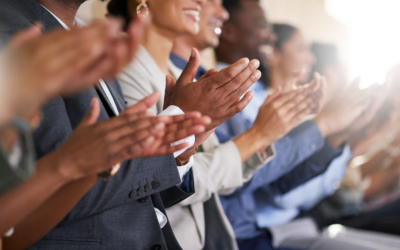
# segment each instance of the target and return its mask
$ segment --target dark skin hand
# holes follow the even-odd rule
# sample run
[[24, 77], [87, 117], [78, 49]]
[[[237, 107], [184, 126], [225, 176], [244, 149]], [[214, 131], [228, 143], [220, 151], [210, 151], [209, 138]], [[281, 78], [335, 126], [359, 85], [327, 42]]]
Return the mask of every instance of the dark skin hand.
[[[170, 104], [178, 106], [185, 112], [192, 111], [199, 111], [204, 115], [208, 116], [213, 120], [206, 128], [207, 131], [213, 129], [244, 109], [250, 101], [252, 97], [252, 92], [245, 93], [250, 87], [253, 84], [260, 78], [261, 74], [258, 70], [259, 62], [256, 60], [249, 62], [247, 58], [241, 60], [217, 73], [212, 72], [201, 78], [197, 82], [193, 82], [197, 69], [200, 63], [200, 57], [197, 50], [193, 49], [188, 63], [177, 81], [172, 94]], [[241, 100], [242, 94], [245, 94]]]
[[118, 116], [104, 122], [97, 122], [100, 109], [98, 101], [94, 98], [90, 111], [64, 144], [57, 150], [37, 161], [37, 170], [35, 176], [0, 197], [0, 233], [4, 234], [7, 230], [16, 225], [16, 231], [13, 236], [5, 240], [5, 249], [24, 249], [40, 239], [60, 222], [73, 207], [94, 184], [98, 179], [97, 174], [123, 161], [134, 158], [170, 154], [187, 146], [185, 143], [175, 146], [169, 144], [193, 134], [202, 133], [206, 124], [210, 123], [210, 119], [201, 115], [197, 112], [189, 112], [184, 115], [155, 117], [145, 112], [158, 101], [160, 94], [155, 93], [127, 109]]

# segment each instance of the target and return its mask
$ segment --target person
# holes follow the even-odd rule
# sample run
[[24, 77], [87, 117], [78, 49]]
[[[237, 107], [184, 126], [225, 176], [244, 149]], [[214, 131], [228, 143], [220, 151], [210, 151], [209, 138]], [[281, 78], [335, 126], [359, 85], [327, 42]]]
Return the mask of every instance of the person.
[[[256, 200], [252, 197], [255, 190], [264, 189], [264, 200], [272, 199], [275, 192], [287, 192], [300, 186], [304, 183], [325, 172], [337, 156], [338, 149], [332, 148], [331, 144], [338, 147], [344, 139], [334, 138], [356, 121], [370, 103], [365, 100], [371, 93], [358, 93], [358, 108], [352, 110], [348, 108], [337, 108], [339, 103], [348, 105], [350, 101], [354, 101], [355, 97], [348, 93], [346, 99], [339, 98], [333, 103], [328, 104], [313, 120], [306, 121], [302, 126], [314, 126], [315, 130], [306, 131], [301, 125], [290, 133], [296, 133], [315, 139], [322, 138], [320, 143], [314, 144], [312, 148], [317, 151], [304, 151], [309, 148], [310, 141], [299, 138], [292, 143], [284, 145], [284, 139], [288, 140], [292, 139], [294, 135], [281, 139], [282, 144], [275, 143], [277, 155], [268, 165], [275, 164], [273, 168], [263, 167], [256, 173], [248, 184], [231, 195], [222, 197], [221, 200], [229, 219], [232, 224], [241, 249], [271, 249], [271, 236], [266, 232], [258, 228], [256, 219], [257, 209]], [[265, 52], [264, 46], [273, 46], [274, 40], [269, 24], [258, 1], [230, 1], [223, 4], [230, 14], [230, 18], [222, 28], [219, 47], [215, 49], [218, 62], [217, 69], [222, 68], [235, 61], [237, 57], [247, 56], [251, 58], [262, 58], [260, 51]], [[252, 124], [257, 109], [265, 98], [266, 94], [266, 85], [259, 82], [252, 86], [256, 93], [259, 93], [244, 111], [216, 129], [221, 134], [220, 139], [229, 138], [241, 133], [240, 128], [243, 128], [243, 120], [248, 120], [244, 123]], [[324, 132], [325, 128], [322, 124], [324, 119], [328, 119], [332, 130], [327, 133]], [[276, 186], [284, 189], [270, 189], [270, 185]], [[296, 156], [294, 163], [289, 156]], [[281, 161], [284, 168], [279, 168]], [[339, 149], [339, 155], [343, 152]], [[266, 61], [264, 57], [261, 61]], [[330, 138], [328, 142], [325, 138]], [[314, 169], [310, 170], [312, 165]], [[308, 144], [300, 144], [304, 142]]]
[[[5, 241], [5, 248], [26, 248], [40, 238], [43, 238], [31, 248], [39, 247], [44, 249], [65, 248], [97, 249], [100, 245], [107, 249], [131, 249], [133, 245], [141, 249], [145, 247], [161, 248], [170, 245], [174, 250], [175, 240], [169, 225], [165, 220], [163, 201], [173, 203], [186, 197], [193, 193], [190, 183], [192, 172], [185, 173], [181, 177], [172, 154], [163, 157], [143, 158], [121, 162], [120, 170], [109, 181], [98, 180], [97, 175], [77, 179], [60, 189], [43, 205], [43, 209], [38, 210], [15, 229], [16, 233]], [[91, 87], [87, 90], [65, 98], [57, 97], [45, 105], [42, 111], [44, 115], [43, 120], [34, 136], [35, 147], [40, 161], [56, 153], [58, 148], [71, 148], [71, 154], [82, 155], [84, 158], [69, 156], [65, 164], [69, 165], [71, 160], [77, 160], [78, 165], [86, 165], [88, 161], [103, 167], [111, 167], [114, 160], [131, 159], [133, 155], [144, 156], [167, 154], [171, 148], [177, 150], [187, 145], [186, 143], [176, 147], [170, 147], [166, 141], [198, 132], [185, 128], [195, 128], [196, 122], [191, 120], [198, 118], [198, 114], [193, 115], [189, 113], [179, 117], [181, 124], [174, 122], [171, 127], [167, 127], [166, 138], [155, 141], [149, 155], [135, 147], [122, 150], [118, 155], [113, 152], [125, 144], [116, 142], [120, 137], [105, 134], [103, 129], [127, 120], [126, 116], [134, 115], [137, 111], [144, 112], [148, 108], [146, 104], [153, 104], [160, 94], [155, 93], [139, 105], [126, 109], [118, 83], [111, 80], [107, 85], [103, 80], [97, 88]], [[64, 1], [30, 1], [1, 1], [1, 27], [8, 27], [1, 32], [2, 44], [13, 34], [39, 21], [43, 24], [45, 33], [58, 28], [71, 29], [76, 22], [83, 24], [74, 17], [81, 2], [69, 2], [67, 7]], [[96, 61], [104, 68], [121, 66], [130, 60], [137, 44], [131, 37], [115, 32], [114, 36], [120, 37], [123, 46], [130, 45], [122, 50], [108, 44], [107, 49], [112, 55], [114, 47], [116, 52], [124, 60], [112, 62]], [[95, 116], [91, 119], [102, 121], [96, 129], [79, 125], [84, 118], [93, 97], [100, 98], [99, 119]], [[83, 151], [76, 147], [75, 143], [89, 146]], [[202, 130], [202, 125], [208, 123], [201, 117], [198, 129]], [[125, 235], [115, 232], [114, 228], [124, 229]], [[88, 157], [87, 149], [93, 152], [97, 157]], [[69, 135], [74, 143], [67, 143]], [[62, 221], [55, 229], [51, 230], [53, 226]], [[136, 211], [138, 216], [132, 216], [132, 211]], [[110, 232], [118, 233], [117, 239]], [[98, 153], [106, 149], [108, 154]], [[191, 164], [191, 160], [187, 160], [186, 164]], [[126, 141], [133, 140], [127, 136]], [[114, 216], [117, 212], [119, 220]], [[154, 154], [153, 150], [161, 152]], [[97, 134], [104, 134], [101, 138]], [[118, 23], [116, 30], [120, 28]], [[77, 132], [71, 132], [76, 128]], [[115, 142], [118, 146], [113, 146]]]
[[[296, 84], [304, 84], [311, 72], [312, 65], [314, 64], [315, 59], [310, 50], [309, 46], [306, 42], [302, 33], [294, 26], [286, 24], [276, 24], [278, 23], [272, 25], [272, 29], [275, 34], [276, 38], [272, 55], [266, 58], [268, 66], [268, 72], [266, 72], [269, 80], [268, 84], [269, 88], [274, 89], [281, 87], [284, 89], [291, 88], [291, 86], [286, 84], [290, 78], [292, 73], [297, 70], [301, 72], [301, 76], [299, 80]], [[313, 72], [318, 72], [322, 74], [324, 72], [316, 71], [312, 71]]]
[[[195, 142], [202, 145], [202, 151], [194, 156], [195, 162], [193, 170], [196, 193], [188, 199], [168, 209], [167, 212], [174, 232], [179, 242], [184, 249], [200, 249], [204, 247], [212, 249], [236, 249], [236, 245], [232, 231], [220, 207], [218, 192], [226, 192], [239, 186], [260, 166], [267, 161], [269, 157], [263, 160], [257, 152], [265, 152], [265, 148], [282, 135], [306, 114], [311, 111], [311, 101], [299, 92], [311, 91], [318, 83], [307, 89], [301, 88], [281, 97], [273, 96], [266, 103], [262, 113], [253, 128], [229, 143], [219, 146], [213, 133], [206, 141]], [[152, 23], [147, 30], [143, 44], [143, 50], [137, 54], [136, 59], [119, 77], [125, 97], [129, 102], [134, 103], [152, 89], [162, 89], [167, 88], [167, 96], [169, 86], [167, 77], [167, 84], [162, 83], [166, 75], [172, 73], [177, 79], [180, 73], [168, 60], [174, 40], [179, 39], [181, 35], [188, 35], [188, 39], [201, 41], [205, 38], [190, 38], [198, 32], [204, 33], [207, 25], [203, 20], [207, 21], [203, 16], [213, 12], [213, 5], [221, 3], [214, 1], [206, 2], [189, 0], [180, 2], [172, 1], [163, 1], [162, 5], [155, 1], [147, 1], [149, 12], [153, 18]], [[128, 10], [123, 7], [127, 5], [121, 1], [110, 1], [108, 8], [110, 14], [125, 17], [127, 13], [135, 13], [137, 6], [128, 1]], [[259, 72], [255, 71], [258, 66], [258, 61], [250, 61], [249, 66], [252, 70], [244, 69], [238, 78], [243, 78], [246, 88], [260, 77]], [[191, 58], [184, 71], [191, 71], [191, 82], [194, 78], [199, 63], [197, 51], [189, 47], [187, 56]], [[217, 117], [213, 113], [220, 104], [215, 99], [209, 102], [210, 106], [198, 107], [200, 111], [212, 117]], [[199, 29], [188, 16], [196, 14], [185, 10], [198, 9], [201, 5], [198, 24]], [[196, 85], [205, 84], [203, 79], [209, 79], [219, 74], [226, 74], [228, 69], [210, 76], [205, 75], [197, 80]], [[171, 93], [173, 98], [181, 98], [190, 93], [180, 92], [174, 93], [175, 89], [181, 85], [178, 79], [174, 89]], [[180, 102], [182, 110], [188, 110], [185, 106], [194, 105], [189, 103], [194, 99], [186, 97], [187, 102]], [[282, 117], [277, 116], [281, 111], [288, 110], [294, 106], [299, 106]], [[153, 110], [160, 112], [164, 104], [160, 102]], [[235, 100], [228, 105], [234, 105], [241, 97], [242, 89]], [[249, 93], [244, 96], [242, 100], [248, 101]], [[266, 126], [272, 128], [264, 132]], [[282, 107], [276, 108], [279, 102]], [[227, 17], [225, 12], [221, 18]], [[212, 100], [212, 95], [206, 98]], [[220, 85], [227, 81], [220, 81]], [[168, 19], [170, 22], [161, 22]], [[190, 211], [195, 211], [192, 216]], [[293, 98], [293, 102], [288, 101]]]

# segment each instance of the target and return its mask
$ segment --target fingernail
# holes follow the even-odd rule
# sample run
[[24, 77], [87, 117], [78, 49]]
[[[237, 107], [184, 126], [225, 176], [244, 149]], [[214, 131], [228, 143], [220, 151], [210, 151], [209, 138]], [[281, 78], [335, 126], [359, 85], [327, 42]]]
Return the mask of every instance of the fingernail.
[[258, 80], [261, 76], [261, 73], [258, 69], [254, 74], [253, 78], [254, 80]]
[[256, 60], [252, 60], [251, 63], [250, 68], [251, 66], [251, 70], [255, 69], [259, 67], [260, 63], [259, 61], [255, 59]]
[[164, 123], [159, 123], [155, 126], [155, 130], [160, 130], [164, 127]]
[[246, 57], [247, 58], [244, 58], [245, 65], [248, 65], [249, 61], [250, 60]]
[[194, 58], [196, 53], [195, 50], [195, 48], [192, 48], [191, 53], [191, 58]]

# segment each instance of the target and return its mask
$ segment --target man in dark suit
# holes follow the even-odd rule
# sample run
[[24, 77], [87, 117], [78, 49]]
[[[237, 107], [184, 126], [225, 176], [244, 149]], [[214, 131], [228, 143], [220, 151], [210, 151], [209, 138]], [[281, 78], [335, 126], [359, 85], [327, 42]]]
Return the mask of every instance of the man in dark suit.
[[[73, 184], [78, 188], [66, 187], [60, 192], [67, 192], [67, 196], [78, 200], [94, 184], [91, 189], [57, 227], [31, 248], [36, 249], [172, 249], [180, 249], [168, 224], [161, 228], [157, 219], [155, 208], [165, 214], [164, 208], [160, 193], [162, 190], [163, 199], [171, 204], [178, 202], [194, 192], [190, 171], [184, 180], [187, 185], [185, 191], [176, 186], [181, 181], [173, 155], [168, 156], [127, 161], [122, 163], [120, 171], [107, 182], [100, 180], [93, 184], [93, 179], [82, 179]], [[106, 120], [120, 112], [126, 108], [119, 85], [112, 80], [107, 83], [107, 88], [93, 88], [67, 98], [58, 97], [46, 104], [42, 110], [44, 117], [40, 126], [34, 136], [38, 159], [58, 148], [78, 125], [89, 109], [92, 97], [98, 97], [101, 101], [101, 110], [99, 120]], [[47, 10], [37, 2], [33, 0], [20, 0], [16, 1], [0, 1], [0, 22], [1, 42], [3, 46], [14, 33], [29, 27], [34, 23], [41, 22], [45, 32], [62, 27], [59, 21]], [[49, 8], [57, 5], [62, 9], [64, 2], [68, 5], [68, 1], [52, 1], [45, 6]], [[65, 13], [71, 13], [71, 5], [65, 7]], [[115, 102], [110, 104], [111, 100]], [[108, 94], [105, 89], [109, 90]]]

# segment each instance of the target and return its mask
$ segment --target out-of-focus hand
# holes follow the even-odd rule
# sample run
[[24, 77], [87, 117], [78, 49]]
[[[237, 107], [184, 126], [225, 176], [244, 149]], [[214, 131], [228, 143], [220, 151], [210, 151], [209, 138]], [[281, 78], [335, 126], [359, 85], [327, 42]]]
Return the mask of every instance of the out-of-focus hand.
[[342, 132], [346, 129], [352, 124], [367, 110], [371, 103], [371, 96], [373, 96], [373, 92], [367, 89], [361, 90], [358, 88], [360, 81], [358, 77], [351, 85], [351, 86], [333, 98], [333, 100], [326, 105], [318, 116], [315, 117], [314, 120], [320, 128], [321, 134], [325, 137], [341, 132]]
[[87, 87], [96, 83], [101, 78], [110, 78], [121, 70], [132, 58], [138, 47], [138, 41], [142, 33], [142, 25], [139, 18], [129, 26], [128, 35], [121, 34], [121, 21], [114, 19], [106, 19], [96, 21], [86, 27], [74, 28], [70, 31], [61, 29], [42, 35], [41, 26], [37, 25], [16, 35], [2, 53], [0, 63], [0, 81], [7, 83], [8, 107], [12, 115], [22, 116], [26, 113], [39, 108], [41, 104], [51, 97], [60, 93], [67, 94]]
[[376, 84], [368, 88], [368, 90], [371, 94], [370, 93], [371, 97], [370, 96], [371, 101], [370, 105], [364, 113], [350, 125], [348, 129], [349, 133], [352, 133], [358, 131], [362, 129], [368, 124], [370, 123], [384, 102], [388, 95], [391, 88], [391, 83], [389, 82], [382, 86], [378, 84]]
[[258, 135], [261, 138], [270, 144], [281, 138], [287, 133], [307, 115], [309, 115], [315, 106], [312, 96], [314, 90], [311, 85], [307, 86], [300, 86], [283, 94], [281, 89], [279, 89], [269, 96], [260, 108], [256, 119], [251, 129], [255, 131]]
[[203, 117], [197, 112], [187, 114], [179, 116], [155, 116], [145, 111], [157, 102], [160, 96], [160, 93], [154, 93], [123, 112], [119, 116], [103, 122], [96, 122], [100, 112], [99, 103], [97, 99], [92, 100], [91, 108], [87, 115], [62, 146], [50, 155], [53, 159], [61, 175], [68, 179], [78, 179], [83, 177], [100, 173], [126, 160], [141, 157], [145, 157], [170, 154], [187, 146], [186, 142], [172, 147], [170, 143], [184, 138], [192, 134], [200, 133], [204, 131], [204, 124], [209, 123], [209, 118]]
[[200, 78], [197, 82], [193, 82], [194, 77], [200, 62], [200, 58], [197, 50], [193, 49], [188, 63], [178, 80], [173, 91], [170, 104], [180, 107], [184, 112], [191, 111], [199, 111], [204, 115], [209, 116], [212, 120], [211, 124], [206, 126], [206, 130], [210, 130], [216, 127], [244, 109], [251, 99], [254, 93], [250, 91], [245, 94], [249, 87], [257, 81], [261, 76], [261, 72], [258, 71], [259, 62], [256, 60], [249, 62], [247, 58], [241, 60], [217, 73], [213, 70], [206, 75]]

